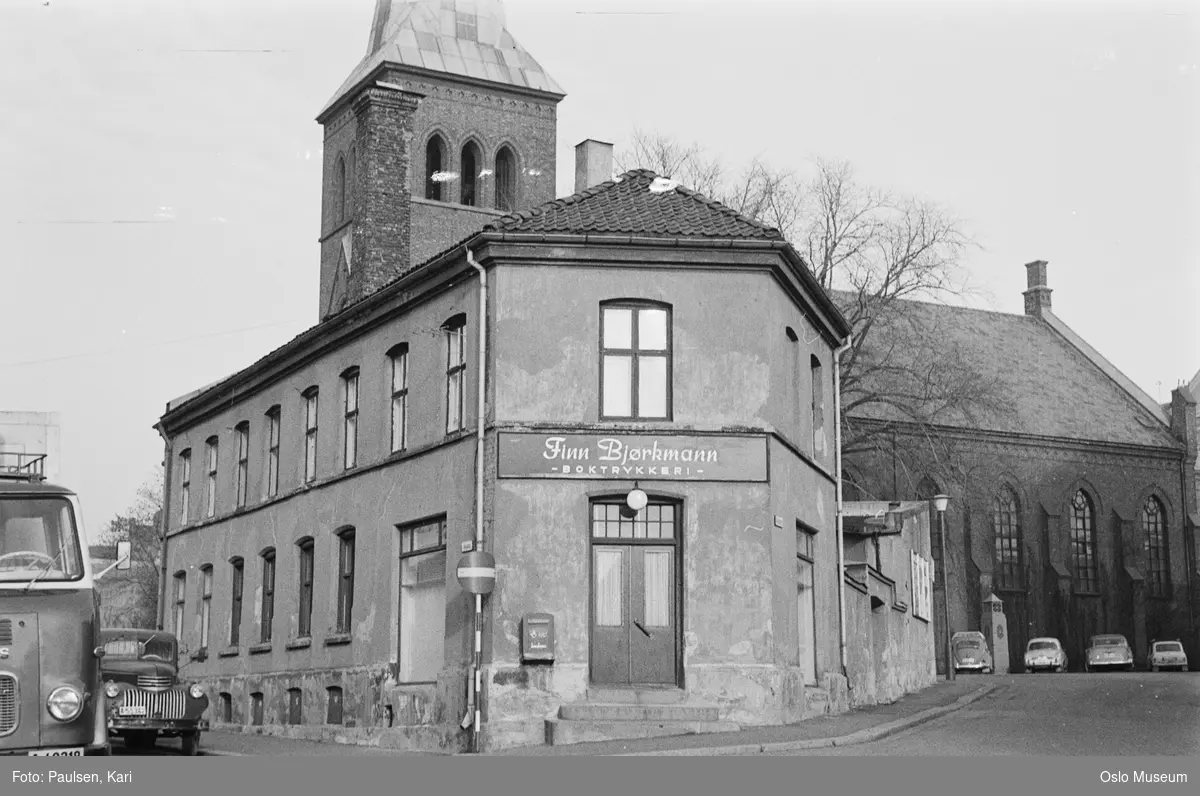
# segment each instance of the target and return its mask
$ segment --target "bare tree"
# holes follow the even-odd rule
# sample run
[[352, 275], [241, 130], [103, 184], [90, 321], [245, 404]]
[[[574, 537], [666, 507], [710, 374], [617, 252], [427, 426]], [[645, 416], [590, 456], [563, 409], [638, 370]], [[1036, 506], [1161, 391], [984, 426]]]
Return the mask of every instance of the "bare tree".
[[160, 465], [148, 481], [137, 490], [135, 502], [131, 507], [111, 520], [101, 538], [102, 544], [115, 546], [118, 541], [131, 542], [130, 567], [124, 570], [116, 569], [109, 572], [100, 583], [102, 620], [107, 627], [155, 627], [158, 611], [161, 546], [159, 534], [162, 506], [163, 471]]
[[629, 150], [617, 159], [622, 168], [646, 168], [726, 205], [745, 216], [777, 230], [801, 253], [817, 280], [839, 306], [853, 330], [852, 345], [842, 356], [843, 454], [850, 458], [892, 454], [897, 435], [906, 437], [905, 465], [937, 476], [939, 480], [961, 482], [969, 476], [955, 450], [955, 439], [940, 432], [946, 426], [975, 427], [983, 415], [1010, 412], [996, 379], [953, 340], [945, 326], [945, 316], [928, 303], [946, 303], [973, 293], [960, 262], [974, 243], [959, 220], [938, 204], [859, 183], [848, 162], [817, 159], [808, 174], [773, 167], [757, 156], [736, 176], [696, 144], [684, 145], [662, 135], [635, 130]]

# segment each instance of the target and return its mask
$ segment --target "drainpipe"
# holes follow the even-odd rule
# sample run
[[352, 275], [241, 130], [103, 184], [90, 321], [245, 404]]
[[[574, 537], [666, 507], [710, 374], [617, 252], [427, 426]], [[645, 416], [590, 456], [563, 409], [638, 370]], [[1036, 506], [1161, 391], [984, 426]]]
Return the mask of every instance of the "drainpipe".
[[170, 514], [171, 480], [172, 470], [172, 444], [161, 423], [153, 426], [159, 433], [164, 443], [164, 480], [161, 517], [159, 525], [160, 547], [160, 578], [158, 604], [157, 609], [159, 630], [164, 629], [165, 619], [165, 603], [167, 583], [167, 533]]
[[[484, 507], [484, 444], [485, 440], [486, 374], [487, 282], [485, 269], [475, 259], [471, 250], [466, 248], [466, 261], [479, 273], [478, 350], [477, 439], [476, 458], [476, 520], [474, 550], [483, 551]], [[471, 751], [478, 753], [482, 702], [481, 673], [482, 651], [482, 607], [483, 595], [475, 594], [473, 669], [468, 710], [461, 724], [465, 728], [470, 721], [472, 728]]]
[[842, 423], [840, 385], [841, 355], [852, 346], [852, 336], [848, 335], [843, 345], [834, 351], [834, 394], [835, 428], [836, 506], [836, 520], [838, 567], [837, 588], [840, 626], [839, 641], [840, 667], [849, 688], [849, 682], [846, 661], [847, 639], [845, 611], [844, 573], [843, 504], [842, 453], [841, 435]]

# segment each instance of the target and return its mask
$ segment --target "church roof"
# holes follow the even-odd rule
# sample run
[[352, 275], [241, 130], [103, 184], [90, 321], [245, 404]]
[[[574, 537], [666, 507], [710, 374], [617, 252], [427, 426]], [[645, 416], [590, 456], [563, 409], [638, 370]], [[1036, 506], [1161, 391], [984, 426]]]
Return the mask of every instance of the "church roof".
[[[866, 348], [886, 346], [890, 368], [877, 370], [877, 379], [890, 378], [939, 357], [953, 359], [994, 380], [994, 387], [1006, 403], [1006, 411], [978, 408], [971, 420], [952, 410], [935, 417], [934, 424], [1008, 433], [1160, 447], [1177, 447], [1166, 418], [1152, 400], [1047, 309], [1044, 320], [1030, 316], [910, 300], [896, 302], [896, 311], [878, 315]], [[874, 403], [866, 411], [851, 413], [861, 417], [888, 420], [908, 419]], [[857, 294], [832, 290], [834, 302], [843, 307], [852, 306]], [[911, 333], [909, 323], [925, 331], [916, 335], [923, 343], [889, 345]], [[880, 384], [867, 384], [869, 390], [880, 390]], [[882, 391], [897, 390], [895, 383]]]
[[506, 29], [503, 5], [499, 0], [377, 0], [367, 52], [362, 60], [322, 110], [327, 111], [350, 89], [383, 63], [388, 62], [563, 96], [565, 92]]
[[625, 234], [646, 237], [691, 237], [731, 239], [783, 240], [782, 233], [739, 214], [725, 205], [659, 176], [650, 170], [636, 169], [573, 195], [496, 219], [485, 226], [484, 231], [579, 234]]

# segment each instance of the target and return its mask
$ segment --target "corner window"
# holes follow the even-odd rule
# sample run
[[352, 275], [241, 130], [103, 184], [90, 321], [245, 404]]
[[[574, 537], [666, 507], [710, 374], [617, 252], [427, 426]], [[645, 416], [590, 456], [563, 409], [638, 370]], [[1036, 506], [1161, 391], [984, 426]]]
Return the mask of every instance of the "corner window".
[[181, 488], [180, 503], [180, 524], [185, 525], [189, 522], [190, 504], [191, 462], [191, 449], [185, 449], [180, 455], [179, 463]]
[[463, 417], [464, 413], [465, 351], [465, 328], [466, 318], [465, 314], [459, 314], [447, 321], [443, 326], [446, 344], [446, 432], [450, 433], [460, 430], [464, 427]]
[[216, 512], [217, 473], [218, 463], [218, 438], [214, 436], [208, 439], [206, 445], [207, 477], [206, 490], [206, 517], [213, 517]]
[[236, 426], [237, 451], [236, 498], [236, 506], [240, 508], [246, 506], [248, 479], [249, 422], [243, 421]]
[[305, 483], [313, 481], [316, 477], [318, 430], [318, 402], [319, 392], [317, 387], [310, 387], [303, 395], [305, 402]]
[[309, 537], [298, 542], [299, 556], [299, 565], [298, 636], [302, 638], [311, 636], [311, 624], [315, 554], [314, 549], [314, 541]]
[[351, 368], [342, 374], [344, 413], [344, 428], [343, 465], [344, 469], [350, 469], [356, 466], [357, 460], [357, 443], [359, 383], [359, 368]]
[[278, 494], [279, 478], [280, 433], [281, 415], [281, 406], [275, 405], [266, 414], [268, 429], [267, 471], [266, 475], [267, 483], [267, 497], [274, 497]]
[[408, 385], [408, 344], [402, 343], [389, 350], [389, 356], [391, 367], [391, 453], [403, 450], [407, 447]]
[[601, 405], [601, 419], [671, 419], [671, 310], [665, 305], [614, 302], [601, 305], [600, 357]]

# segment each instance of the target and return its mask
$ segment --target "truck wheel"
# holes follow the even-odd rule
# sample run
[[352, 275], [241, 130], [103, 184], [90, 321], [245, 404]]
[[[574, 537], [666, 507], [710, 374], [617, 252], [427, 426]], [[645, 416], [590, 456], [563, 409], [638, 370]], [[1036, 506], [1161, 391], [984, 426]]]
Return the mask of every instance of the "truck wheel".
[[200, 731], [195, 731], [181, 736], [182, 746], [182, 754], [186, 756], [193, 756], [197, 755], [200, 739]]

